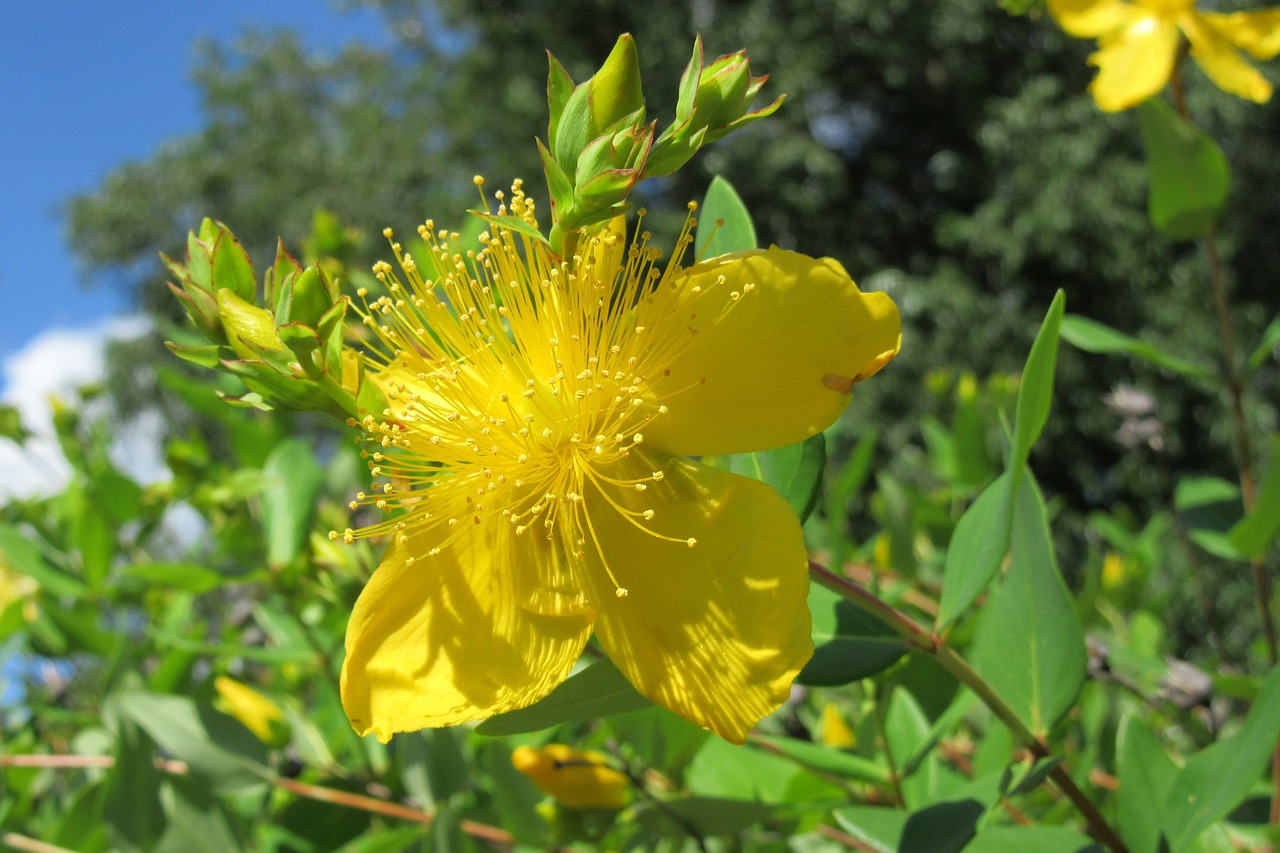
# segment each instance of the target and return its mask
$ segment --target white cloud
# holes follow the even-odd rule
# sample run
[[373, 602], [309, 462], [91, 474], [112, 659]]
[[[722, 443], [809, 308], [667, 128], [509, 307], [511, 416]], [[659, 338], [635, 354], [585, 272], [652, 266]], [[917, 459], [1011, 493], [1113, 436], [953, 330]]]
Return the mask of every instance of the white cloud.
[[[66, 484], [71, 471], [56, 442], [52, 424], [51, 395], [71, 400], [77, 387], [103, 377], [103, 349], [108, 340], [135, 336], [146, 331], [150, 322], [143, 316], [114, 318], [95, 326], [79, 329], [58, 328], [45, 331], [20, 351], [6, 358], [0, 367], [4, 389], [0, 400], [19, 409], [24, 424], [34, 435], [22, 447], [0, 438], [0, 499], [56, 492]], [[158, 445], [159, 424], [144, 419], [120, 438], [111, 456], [130, 475], [148, 482], [165, 476]]]

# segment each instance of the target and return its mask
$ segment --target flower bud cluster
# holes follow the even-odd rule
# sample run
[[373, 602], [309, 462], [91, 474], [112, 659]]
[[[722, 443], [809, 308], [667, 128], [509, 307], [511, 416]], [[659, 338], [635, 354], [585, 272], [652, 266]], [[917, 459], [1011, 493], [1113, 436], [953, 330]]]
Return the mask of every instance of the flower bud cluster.
[[702, 39], [696, 38], [692, 59], [682, 75], [675, 120], [658, 136], [656, 121], [647, 121], [635, 43], [630, 35], [622, 35], [598, 72], [585, 82], [576, 85], [558, 60], [551, 56], [548, 89], [550, 116], [547, 144], [538, 142], [552, 203], [553, 225], [549, 242], [560, 255], [570, 254], [579, 232], [589, 233], [624, 211], [632, 188], [644, 178], [669, 175], [688, 162], [702, 146], [720, 139], [733, 130], [776, 111], [783, 97], [763, 108], [751, 112], [752, 103], [767, 77], [752, 77], [747, 57], [741, 50], [704, 64]]
[[226, 226], [206, 218], [188, 237], [185, 263], [164, 256], [165, 265], [178, 282], [168, 285], [208, 345], [167, 344], [176, 355], [190, 362], [238, 377], [250, 392], [232, 402], [269, 410], [324, 411], [344, 417], [356, 411], [355, 399], [359, 393], [376, 394], [376, 390], [361, 381], [359, 361], [344, 355], [343, 339], [348, 302], [335, 281], [320, 266], [303, 268], [279, 243], [274, 265], [265, 272], [262, 305], [258, 304], [255, 271], [243, 246]]

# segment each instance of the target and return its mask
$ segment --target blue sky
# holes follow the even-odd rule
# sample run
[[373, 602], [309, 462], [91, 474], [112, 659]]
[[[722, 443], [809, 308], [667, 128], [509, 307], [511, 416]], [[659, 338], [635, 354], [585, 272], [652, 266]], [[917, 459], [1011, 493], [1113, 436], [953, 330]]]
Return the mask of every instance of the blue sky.
[[92, 328], [108, 317], [130, 311], [124, 296], [105, 285], [85, 288], [64, 238], [59, 206], [68, 198], [95, 188], [113, 168], [125, 162], [149, 158], [165, 140], [197, 131], [201, 125], [200, 104], [190, 77], [195, 42], [203, 37], [229, 43], [247, 29], [295, 28], [310, 48], [332, 51], [352, 40], [384, 44], [389, 39], [379, 17], [370, 11], [342, 12], [323, 0], [220, 0], [215, 4], [125, 0], [91, 3], [52, 0], [48, 2], [7, 4], [0, 38], [0, 250], [0, 364], [53, 328]]

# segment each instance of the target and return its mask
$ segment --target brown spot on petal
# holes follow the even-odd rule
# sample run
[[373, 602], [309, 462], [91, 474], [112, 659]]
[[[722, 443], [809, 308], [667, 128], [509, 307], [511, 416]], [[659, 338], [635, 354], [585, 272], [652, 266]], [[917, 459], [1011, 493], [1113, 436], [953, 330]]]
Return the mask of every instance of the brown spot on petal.
[[850, 378], [834, 374], [826, 374], [823, 378], [822, 383], [825, 387], [837, 393], [844, 394], [849, 394], [853, 384], [858, 380], [855, 378]]

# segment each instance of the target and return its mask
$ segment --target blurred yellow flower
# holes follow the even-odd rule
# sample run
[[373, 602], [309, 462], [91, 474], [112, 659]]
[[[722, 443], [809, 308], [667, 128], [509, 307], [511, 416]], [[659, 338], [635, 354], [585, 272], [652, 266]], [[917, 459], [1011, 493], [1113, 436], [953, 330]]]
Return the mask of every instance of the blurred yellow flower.
[[268, 697], [248, 686], [227, 676], [218, 676], [213, 683], [219, 698], [220, 709], [236, 719], [268, 746], [279, 747], [288, 743], [291, 737], [291, 728], [279, 706]]
[[1280, 52], [1280, 7], [1227, 14], [1197, 11], [1195, 0], [1048, 0], [1049, 11], [1067, 33], [1077, 37], [1098, 39], [1099, 49], [1089, 59], [1100, 71], [1089, 88], [1100, 108], [1107, 111], [1127, 110], [1159, 92], [1170, 79], [1178, 55], [1180, 32], [1190, 43], [1190, 55], [1219, 88], [1243, 98], [1261, 103], [1271, 98], [1272, 85], [1238, 53], [1243, 49], [1258, 59], [1268, 59]]
[[[799, 523], [786, 502], [765, 485], [681, 457], [763, 450], [803, 440], [830, 425], [847, 405], [852, 384], [874, 373], [896, 354], [901, 339], [897, 308], [884, 294], [862, 294], [839, 263], [771, 248], [680, 266], [692, 234], [688, 223], [665, 270], [644, 232], [628, 246], [618, 224], [584, 243], [570, 265], [525, 228], [494, 226], [479, 253], [464, 254], [429, 222], [418, 231], [427, 251], [415, 259], [393, 243], [404, 280], [385, 262], [374, 267], [387, 292], [376, 298], [362, 292], [367, 325], [376, 342], [365, 369], [389, 401], [387, 410], [363, 420], [373, 485], [351, 503], [386, 513], [378, 523], [332, 536], [392, 535], [392, 543], [356, 605], [348, 626], [342, 683], [344, 704], [356, 730], [387, 740], [395, 732], [464, 723], [535, 703], [567, 677], [593, 631], [611, 659], [643, 696], [736, 743], [787, 698], [791, 681], [812, 653], [806, 597], [806, 553]], [[517, 185], [499, 214], [534, 224], [533, 206]]]
[[851, 748], [856, 746], [856, 735], [834, 704], [829, 703], [824, 706], [820, 723], [819, 740], [824, 746], [839, 748]]
[[568, 807], [617, 810], [625, 807], [628, 797], [628, 780], [626, 776], [608, 766], [606, 757], [596, 752], [578, 750], [563, 744], [550, 744], [541, 748], [522, 746], [515, 749], [512, 755], [512, 766], [530, 778], [539, 789]]

